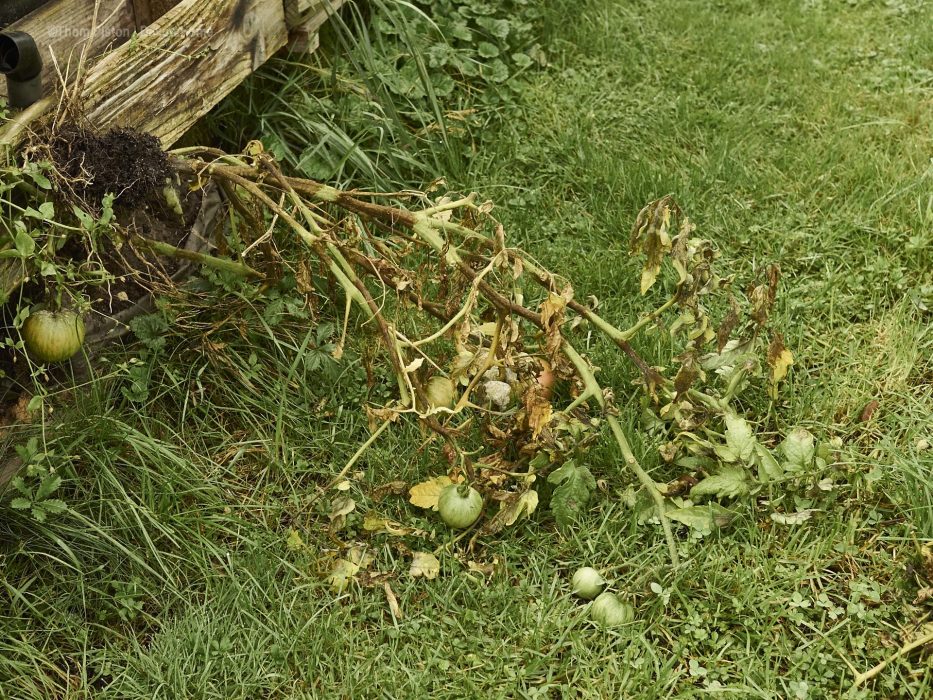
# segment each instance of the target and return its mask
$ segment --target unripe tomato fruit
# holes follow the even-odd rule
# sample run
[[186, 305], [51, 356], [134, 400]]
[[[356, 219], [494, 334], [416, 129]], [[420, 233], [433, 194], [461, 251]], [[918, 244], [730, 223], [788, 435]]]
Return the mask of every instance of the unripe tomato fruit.
[[454, 484], [444, 488], [440, 495], [438, 502], [438, 509], [442, 519], [450, 528], [464, 529], [472, 525], [477, 519], [482, 511], [483, 499], [480, 493], [466, 484]]
[[85, 335], [85, 325], [81, 316], [72, 311], [67, 310], [57, 311], [39, 310], [33, 312], [26, 320], [22, 328], [21, 333], [26, 349], [30, 356], [42, 362], [51, 363], [61, 362], [70, 358], [82, 347]]

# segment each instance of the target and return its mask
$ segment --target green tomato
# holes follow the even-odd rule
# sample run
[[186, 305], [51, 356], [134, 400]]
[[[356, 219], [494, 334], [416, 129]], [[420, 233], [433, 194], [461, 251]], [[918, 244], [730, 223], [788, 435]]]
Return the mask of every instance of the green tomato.
[[452, 381], [444, 376], [436, 375], [429, 380], [425, 388], [425, 391], [430, 404], [433, 408], [453, 408], [456, 397], [456, 390]]
[[614, 593], [604, 592], [591, 604], [590, 615], [593, 620], [604, 627], [617, 627], [631, 622], [634, 618], [634, 610], [630, 604], [621, 601]]
[[466, 484], [454, 484], [444, 488], [440, 495], [438, 502], [438, 509], [442, 519], [450, 528], [461, 529], [469, 527], [476, 521], [482, 511], [483, 499], [479, 492]]
[[579, 597], [587, 600], [591, 600], [597, 597], [602, 591], [606, 582], [596, 569], [589, 567], [582, 567], [575, 572], [572, 578], [572, 583], [573, 593]]
[[38, 361], [50, 363], [61, 362], [70, 358], [78, 352], [84, 342], [85, 326], [83, 319], [73, 311], [64, 310], [55, 312], [46, 310], [40, 310], [32, 313], [26, 320], [22, 328], [21, 333], [27, 352]]

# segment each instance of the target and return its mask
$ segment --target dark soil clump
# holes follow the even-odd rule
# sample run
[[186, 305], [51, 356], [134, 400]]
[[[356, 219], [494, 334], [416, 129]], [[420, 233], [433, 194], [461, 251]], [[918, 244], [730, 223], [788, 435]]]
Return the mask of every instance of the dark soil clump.
[[75, 195], [96, 209], [105, 194], [112, 193], [120, 204], [131, 207], [142, 202], [161, 189], [172, 172], [168, 158], [163, 151], [159, 140], [152, 135], [126, 128], [116, 129], [100, 135], [78, 126], [58, 130], [48, 145], [50, 155], [60, 175]]

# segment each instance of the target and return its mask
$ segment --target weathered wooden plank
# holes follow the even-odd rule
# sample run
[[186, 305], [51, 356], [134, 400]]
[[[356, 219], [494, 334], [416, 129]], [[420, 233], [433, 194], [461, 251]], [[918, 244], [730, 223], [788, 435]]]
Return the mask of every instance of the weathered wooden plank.
[[[96, 0], [58, 0], [42, 7], [6, 28], [27, 32], [34, 37], [41, 51], [44, 64], [43, 73], [43, 82], [46, 95], [53, 92], [59, 88], [59, 80], [52, 58], [54, 56], [62, 73], [66, 72], [70, 61], [72, 73], [85, 44], [91, 38], [89, 55], [97, 56], [109, 48], [125, 43], [136, 29], [132, 11], [128, 0], [100, 0], [97, 31], [91, 36], [91, 28]], [[6, 97], [5, 81], [0, 80], [0, 96]]]
[[137, 29], [140, 30], [151, 24], [165, 14], [171, 9], [178, 4], [182, 0], [131, 0]]
[[194, 123], [286, 43], [287, 33], [282, 0], [184, 0], [180, 4], [140, 33], [132, 43], [121, 46], [104, 57], [88, 71], [83, 97], [87, 117], [96, 127], [128, 126], [155, 134], [168, 147]]
[[304, 27], [311, 20], [317, 21], [321, 16], [322, 18], [314, 29], [318, 28], [326, 21], [327, 17], [335, 12], [344, 4], [345, 0], [284, 0], [286, 20], [290, 29], [295, 29], [301, 31], [307, 31]]

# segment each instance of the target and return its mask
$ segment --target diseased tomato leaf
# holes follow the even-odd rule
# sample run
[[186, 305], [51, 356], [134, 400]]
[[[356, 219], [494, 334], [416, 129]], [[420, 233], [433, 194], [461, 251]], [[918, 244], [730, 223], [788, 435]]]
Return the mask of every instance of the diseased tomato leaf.
[[597, 486], [596, 481], [589, 469], [584, 466], [577, 465], [572, 458], [548, 476], [548, 483], [556, 485], [551, 498], [550, 507], [558, 524], [563, 527], [572, 523], [587, 504]]

